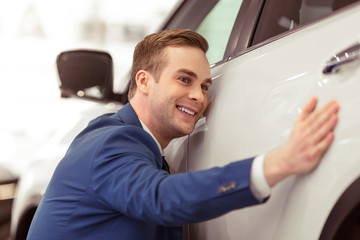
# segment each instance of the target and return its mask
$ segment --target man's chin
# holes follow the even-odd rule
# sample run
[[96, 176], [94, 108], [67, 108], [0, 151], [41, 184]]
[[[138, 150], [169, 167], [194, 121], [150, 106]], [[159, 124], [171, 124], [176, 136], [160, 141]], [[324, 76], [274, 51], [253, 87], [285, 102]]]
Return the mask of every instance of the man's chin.
[[183, 132], [184, 132], [184, 135], [188, 135], [192, 133], [194, 131], [195, 125], [193, 125], [193, 126], [185, 128]]
[[191, 134], [194, 130], [195, 126], [194, 125], [192, 126], [187, 126], [182, 128], [178, 130], [178, 134], [177, 134], [178, 136], [176, 138], [185, 136]]

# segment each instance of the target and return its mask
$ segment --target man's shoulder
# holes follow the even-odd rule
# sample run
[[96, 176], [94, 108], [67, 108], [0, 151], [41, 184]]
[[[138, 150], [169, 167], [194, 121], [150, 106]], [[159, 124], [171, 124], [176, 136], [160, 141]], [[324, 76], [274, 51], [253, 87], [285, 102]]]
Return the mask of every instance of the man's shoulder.
[[126, 149], [127, 151], [136, 150], [147, 148], [152, 150], [158, 148], [155, 142], [151, 136], [144, 130], [140, 124], [138, 125], [129, 124], [118, 117], [118, 112], [113, 114], [109, 114], [103, 115], [91, 121], [85, 129], [77, 136], [75, 140], [78, 146], [83, 144], [88, 145], [106, 145], [108, 150], [112, 146], [119, 150]]
[[92, 129], [102, 128], [107, 127], [116, 127], [129, 126], [133, 126], [142, 128], [139, 120], [135, 112], [129, 103], [128, 103], [116, 112], [114, 113], [107, 113], [100, 116], [99, 116], [91, 121], [89, 123], [87, 128], [91, 130]]
[[138, 136], [146, 135], [147, 134], [139, 124], [139, 126], [126, 123], [122, 119], [118, 118], [117, 113], [112, 114], [106, 114], [98, 117], [89, 122], [88, 126], [78, 135], [78, 138], [90, 138], [94, 140], [97, 139], [102, 139], [114, 137], [125, 136], [129, 135]]

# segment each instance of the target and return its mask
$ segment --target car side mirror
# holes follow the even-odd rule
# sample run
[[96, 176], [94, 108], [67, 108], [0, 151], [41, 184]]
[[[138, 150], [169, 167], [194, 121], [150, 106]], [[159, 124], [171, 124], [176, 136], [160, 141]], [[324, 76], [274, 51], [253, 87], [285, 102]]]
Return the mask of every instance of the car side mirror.
[[17, 183], [18, 179], [18, 177], [16, 176], [9, 170], [5, 167], [1, 165], [0, 166], [0, 199], [1, 197], [1, 185], [13, 183]]
[[113, 93], [113, 63], [111, 55], [108, 53], [100, 51], [88, 50], [74, 50], [70, 51], [64, 51], [58, 55], [56, 61], [60, 82], [61, 97], [70, 97], [74, 96], [87, 98], [97, 100], [117, 100], [121, 101], [121, 97]]

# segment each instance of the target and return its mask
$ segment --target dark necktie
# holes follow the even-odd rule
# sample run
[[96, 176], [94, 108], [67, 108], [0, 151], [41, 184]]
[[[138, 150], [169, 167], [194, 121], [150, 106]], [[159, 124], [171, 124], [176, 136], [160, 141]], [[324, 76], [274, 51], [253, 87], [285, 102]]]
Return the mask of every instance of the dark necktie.
[[163, 164], [162, 169], [165, 170], [170, 174], [169, 166], [167, 162], [166, 161], [164, 156], [162, 156]]

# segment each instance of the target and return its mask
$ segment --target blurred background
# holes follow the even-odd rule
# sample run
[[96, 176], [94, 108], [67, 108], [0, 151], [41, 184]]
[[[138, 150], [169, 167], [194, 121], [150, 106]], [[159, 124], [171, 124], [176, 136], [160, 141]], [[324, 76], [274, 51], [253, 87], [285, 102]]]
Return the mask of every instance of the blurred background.
[[[0, 104], [1, 109], [0, 128], [0, 144], [1, 148], [0, 163], [4, 161], [8, 164], [14, 164], [16, 168], [21, 168], [18, 161], [9, 163], [8, 159], [13, 157], [14, 151], [17, 155], [28, 154], [25, 148], [33, 149], [29, 144], [21, 145], [19, 141], [24, 141], [28, 144], [29, 136], [34, 146], [36, 142], [46, 139], [50, 128], [55, 128], [57, 115], [49, 116], [48, 112], [51, 107], [52, 100], [57, 100], [60, 95], [58, 87], [58, 78], [55, 66], [56, 57], [61, 51], [82, 48], [97, 49], [107, 51], [112, 55], [114, 63], [114, 91], [118, 87], [117, 83], [127, 72], [131, 64], [133, 49], [137, 42], [146, 35], [157, 30], [158, 26], [163, 22], [176, 4], [177, 0], [155, 0], [151, 1], [141, 0], [124, 1], [116, 0], [64, 0], [58, 1], [36, 0], [24, 0], [10, 1], [0, 0], [0, 81], [1, 85]], [[24, 156], [18, 156], [19, 162]], [[47, 119], [41, 119], [40, 115]]]
[[120, 86], [121, 80], [128, 72], [131, 65], [133, 49], [138, 41], [148, 34], [156, 31], [180, 1], [176, 0], [134, 0], [130, 1], [110, 0], [63, 0], [59, 1], [39, 0], [22, 0], [10, 1], [0, 0], [0, 84], [1, 88], [0, 97], [0, 149], [0, 240], [7, 239], [10, 209], [14, 188], [8, 181], [12, 178], [16, 179], [22, 172], [28, 168], [33, 155], [50, 140], [53, 135], [66, 124], [70, 125], [76, 123], [76, 114], [64, 104], [58, 104], [60, 100], [60, 92], [58, 86], [58, 77], [55, 63], [57, 55], [62, 51], [76, 49], [92, 49], [106, 51], [111, 54], [114, 64], [114, 92]]

